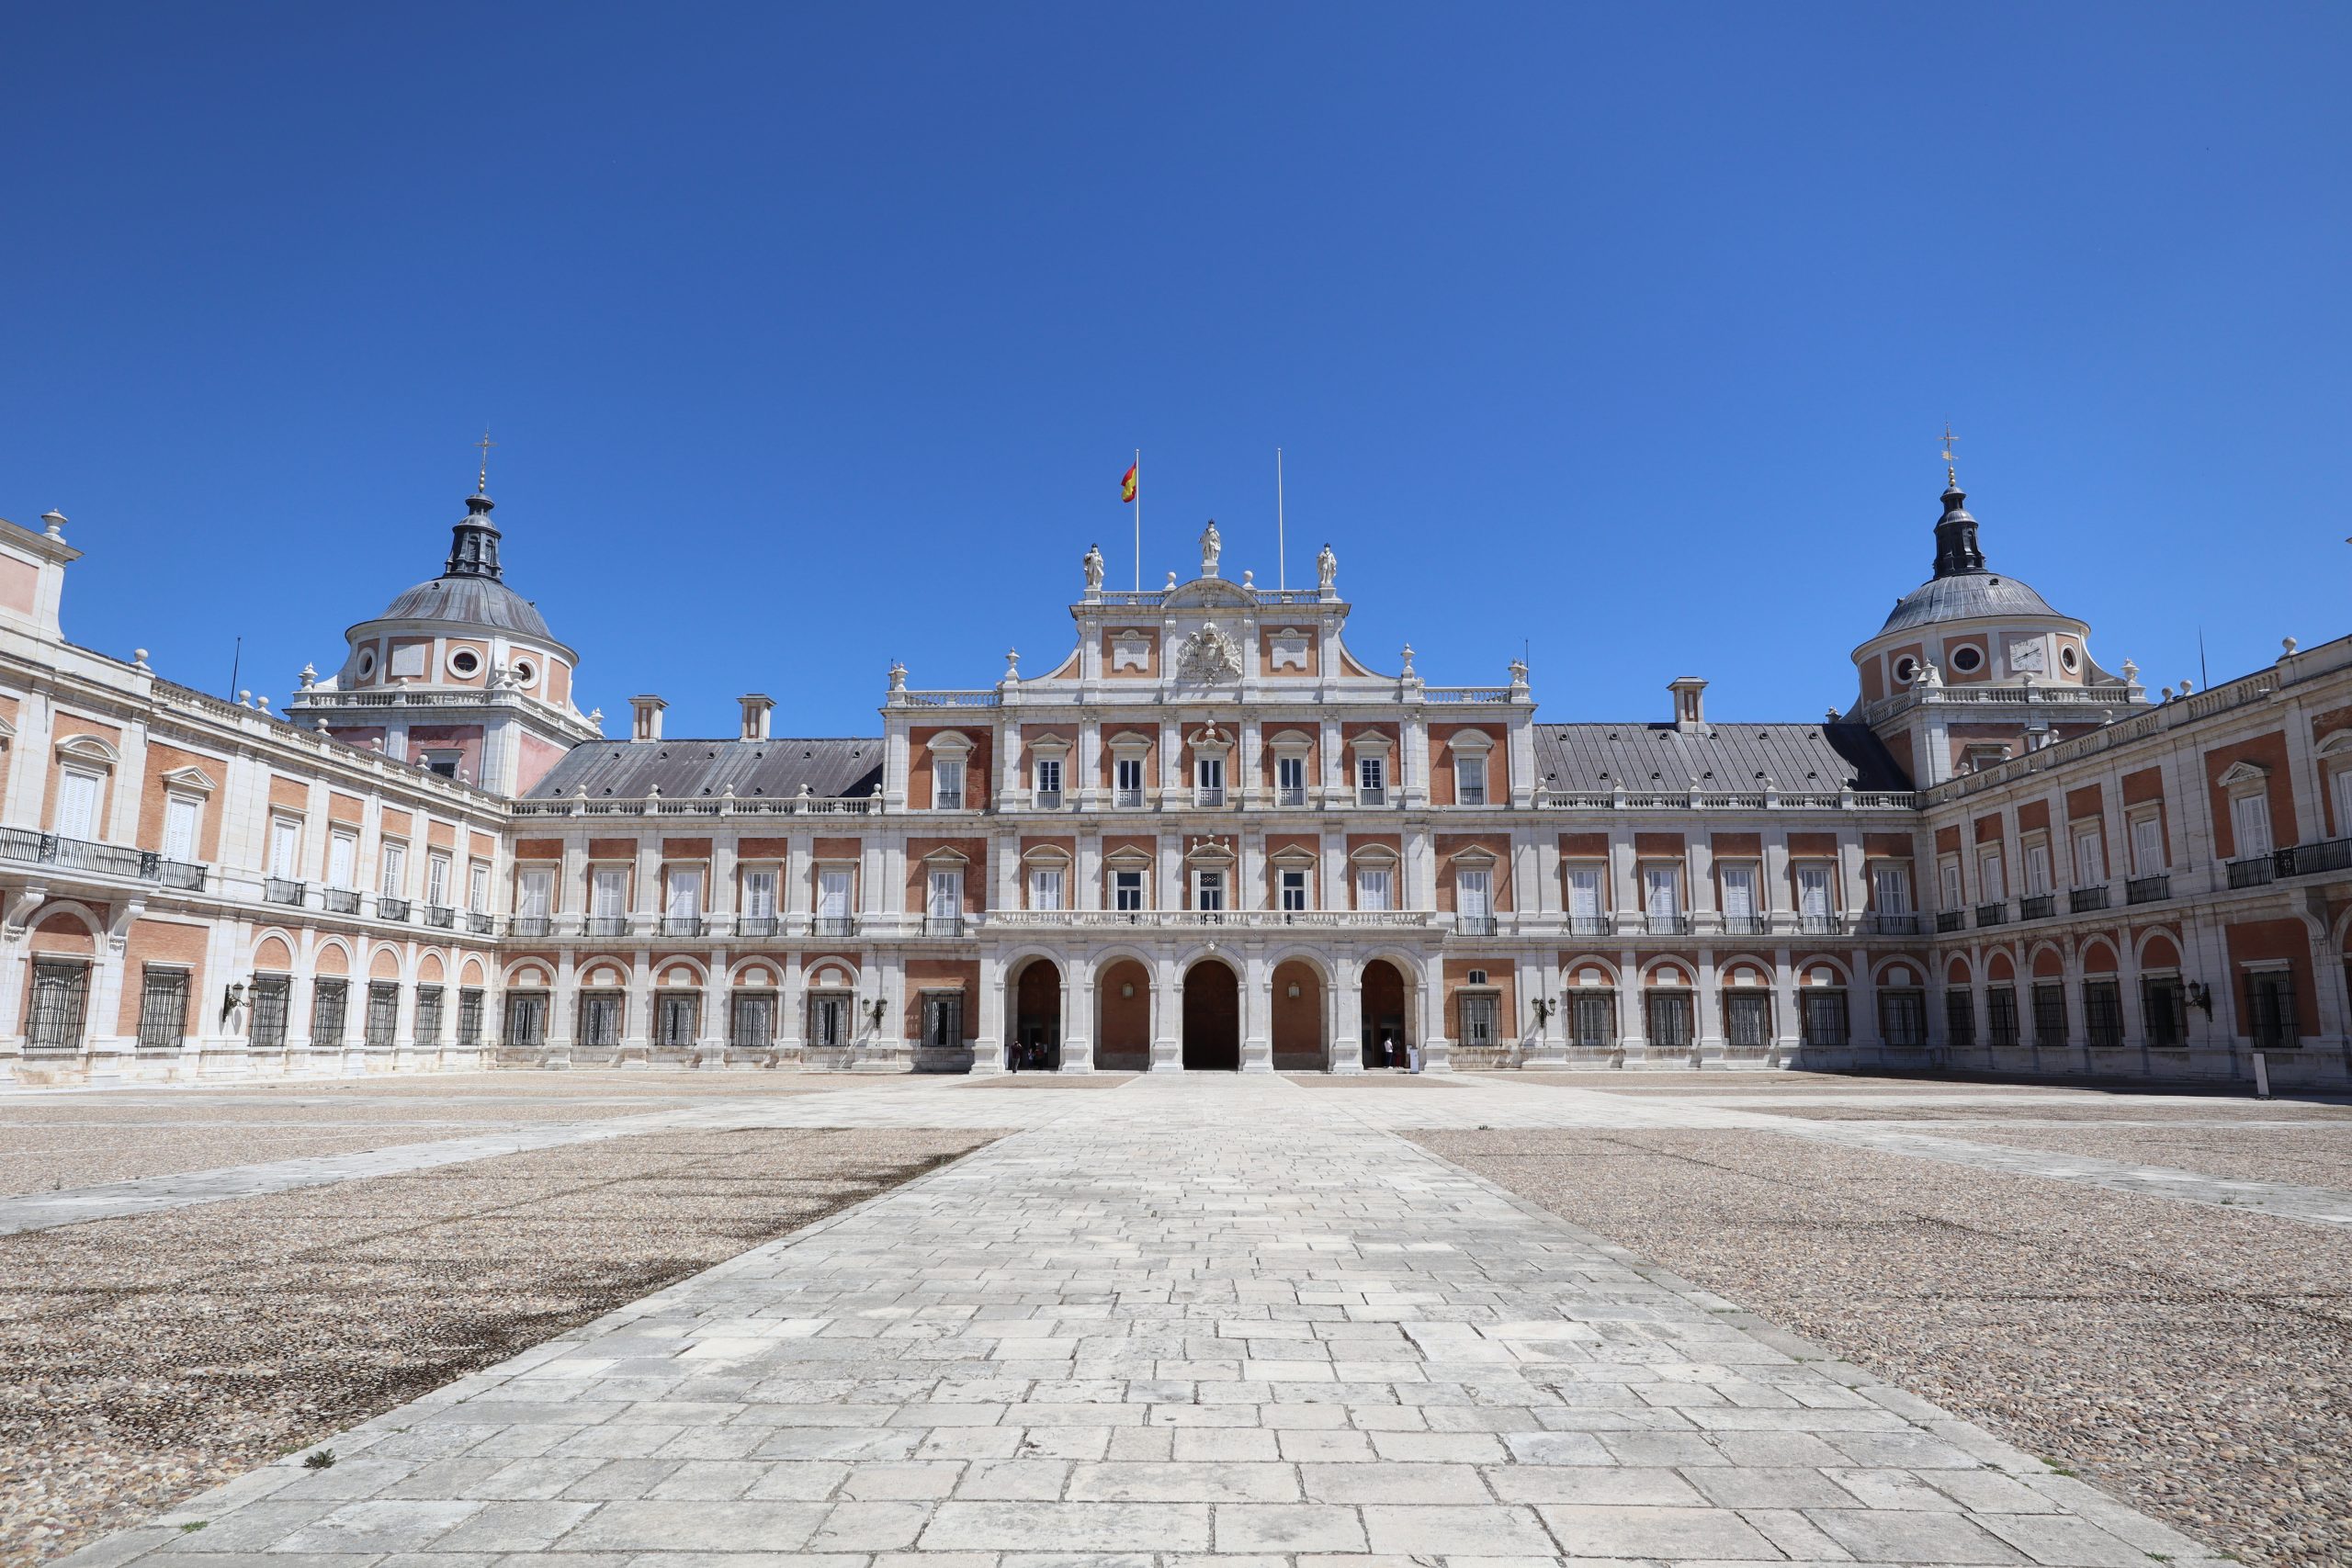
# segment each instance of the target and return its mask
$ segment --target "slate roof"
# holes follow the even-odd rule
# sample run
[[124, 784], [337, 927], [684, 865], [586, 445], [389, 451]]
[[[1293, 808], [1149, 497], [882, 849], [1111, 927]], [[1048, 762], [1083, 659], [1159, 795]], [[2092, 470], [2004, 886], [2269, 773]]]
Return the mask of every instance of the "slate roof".
[[880, 793], [885, 746], [880, 737], [752, 740], [672, 739], [651, 741], [592, 741], [574, 748], [528, 793], [527, 798], [542, 799], [573, 795], [583, 788], [589, 797], [645, 798], [657, 789], [665, 799], [719, 796], [730, 786], [739, 798], [796, 797], [804, 785], [817, 797], [863, 796]]
[[1882, 628], [1879, 635], [1917, 626], [1978, 616], [2055, 617], [2059, 615], [2034, 589], [2016, 579], [1990, 573], [1968, 572], [1934, 578], [1898, 601]]
[[1603, 723], [1539, 724], [1533, 727], [1536, 767], [1544, 788], [1555, 791], [1608, 791], [1621, 783], [1629, 791], [1684, 789], [1695, 780], [1702, 789], [1743, 790], [1761, 788], [1768, 778], [1779, 790], [1794, 793], [1834, 792], [1849, 784], [1860, 791], [1908, 791], [1914, 785], [1878, 738], [1864, 725], [1812, 722], [1712, 724], [1709, 733], [1679, 733], [1671, 724]]
[[417, 584], [397, 596], [378, 620], [435, 620], [464, 626], [494, 629], [543, 640], [555, 640], [547, 624], [535, 606], [496, 579], [481, 576], [448, 575]]

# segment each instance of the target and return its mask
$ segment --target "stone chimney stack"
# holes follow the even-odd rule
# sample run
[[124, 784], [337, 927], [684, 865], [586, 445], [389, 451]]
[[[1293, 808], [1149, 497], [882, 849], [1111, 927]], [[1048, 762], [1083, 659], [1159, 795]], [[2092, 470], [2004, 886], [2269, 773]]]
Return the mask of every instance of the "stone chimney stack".
[[771, 716], [775, 702], [764, 694], [752, 694], [741, 696], [739, 700], [741, 709], [741, 730], [740, 739], [746, 740], [764, 740], [771, 738]]
[[630, 698], [633, 717], [631, 739], [639, 741], [658, 740], [662, 738], [663, 714], [667, 705], [659, 695], [643, 694]]
[[1703, 693], [1708, 681], [1695, 677], [1680, 677], [1669, 682], [1668, 688], [1674, 698], [1674, 722], [1677, 732], [1688, 734], [1709, 733], [1703, 712]]

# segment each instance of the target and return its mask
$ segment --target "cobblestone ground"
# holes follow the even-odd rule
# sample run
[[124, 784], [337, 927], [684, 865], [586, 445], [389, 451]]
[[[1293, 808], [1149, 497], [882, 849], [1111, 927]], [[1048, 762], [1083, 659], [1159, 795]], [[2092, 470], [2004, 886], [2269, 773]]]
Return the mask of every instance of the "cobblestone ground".
[[1594, 1563], [2137, 1564], [2214, 1560], [2204, 1548], [1912, 1394], [1476, 1178], [1385, 1130], [1400, 1117], [1499, 1114], [1516, 1102], [1602, 1098], [1532, 1088], [1312, 1094], [1282, 1080], [1185, 1076], [1080, 1095], [924, 1089], [885, 1108], [910, 1116], [949, 1096], [1001, 1108], [1027, 1130], [785, 1240], [770, 1244], [330, 1439], [331, 1468], [293, 1455], [73, 1559], [85, 1568], [169, 1555], [194, 1568], [497, 1568], [527, 1553], [570, 1568], [928, 1564], [973, 1568], [1223, 1559], [1261, 1565]]

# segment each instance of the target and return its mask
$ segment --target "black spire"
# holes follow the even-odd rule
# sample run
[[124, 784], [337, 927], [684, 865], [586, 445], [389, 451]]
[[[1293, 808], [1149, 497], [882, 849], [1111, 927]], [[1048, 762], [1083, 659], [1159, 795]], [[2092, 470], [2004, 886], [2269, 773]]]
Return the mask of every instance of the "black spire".
[[467, 499], [468, 516], [453, 527], [452, 547], [445, 567], [444, 577], [485, 577], [496, 581], [502, 578], [498, 549], [500, 533], [489, 520], [494, 503], [486, 494], [478, 492]]
[[1984, 571], [1985, 560], [1977, 540], [1977, 522], [1964, 508], [1965, 494], [1948, 472], [1949, 487], [1942, 496], [1944, 511], [1935, 528], [1937, 549], [1932, 575], [1937, 579]]

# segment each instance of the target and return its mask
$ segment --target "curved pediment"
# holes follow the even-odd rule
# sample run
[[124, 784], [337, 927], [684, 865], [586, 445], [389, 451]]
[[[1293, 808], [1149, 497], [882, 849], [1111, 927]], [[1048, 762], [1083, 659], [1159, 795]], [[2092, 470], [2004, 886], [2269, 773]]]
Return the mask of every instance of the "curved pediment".
[[1168, 592], [1163, 600], [1163, 607], [1170, 609], [1242, 609], [1254, 611], [1257, 606], [1256, 594], [1236, 583], [1220, 578], [1200, 578]]

